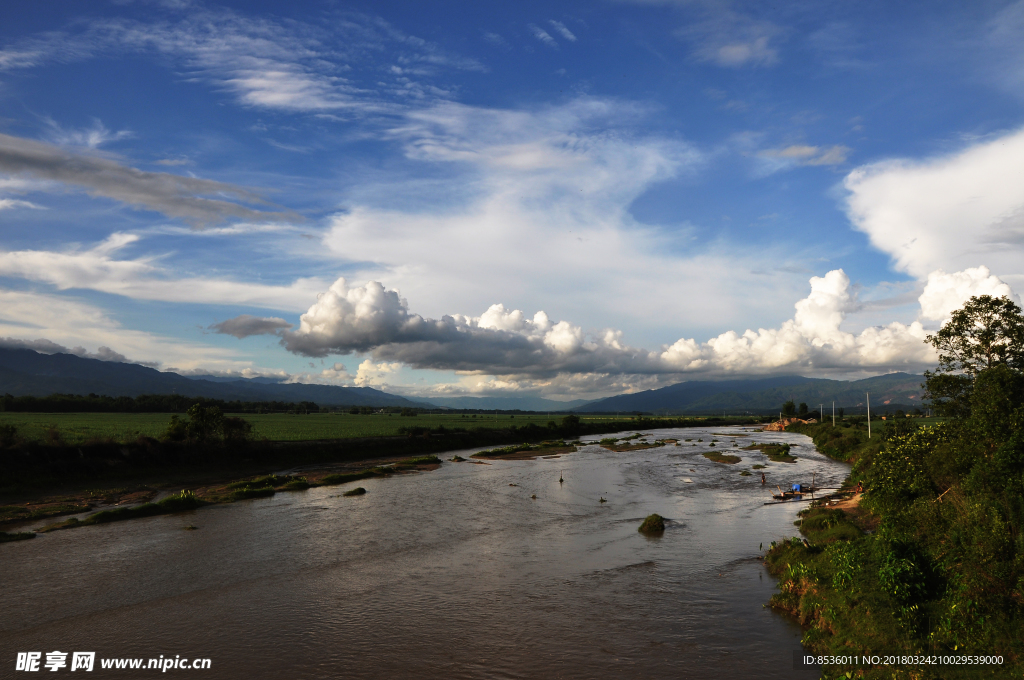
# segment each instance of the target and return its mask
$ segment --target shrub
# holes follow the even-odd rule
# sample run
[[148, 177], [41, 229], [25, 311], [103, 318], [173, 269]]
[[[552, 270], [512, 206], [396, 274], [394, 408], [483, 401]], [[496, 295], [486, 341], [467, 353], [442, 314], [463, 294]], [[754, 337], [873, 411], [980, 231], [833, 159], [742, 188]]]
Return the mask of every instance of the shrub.
[[0, 446], [7, 447], [13, 446], [18, 441], [17, 432], [17, 427], [9, 424], [0, 425]]

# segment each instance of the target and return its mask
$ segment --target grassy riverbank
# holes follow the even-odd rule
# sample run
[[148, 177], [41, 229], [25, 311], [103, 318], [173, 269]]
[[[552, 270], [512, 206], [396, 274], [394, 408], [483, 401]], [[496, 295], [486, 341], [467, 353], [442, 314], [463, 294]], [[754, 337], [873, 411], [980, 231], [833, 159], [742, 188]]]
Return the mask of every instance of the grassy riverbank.
[[995, 431], [969, 419], [924, 426], [912, 421], [885, 424], [873, 423], [871, 440], [864, 424], [792, 426], [788, 430], [810, 435], [821, 453], [854, 464], [848, 485], [863, 482], [867, 493], [836, 507], [814, 507], [802, 510], [799, 524], [806, 541], [796, 539], [772, 546], [764, 558], [769, 571], [780, 579], [779, 591], [770, 604], [797, 617], [806, 630], [803, 643], [817, 654], [1002, 654], [1004, 665], [985, 669], [825, 667], [825, 677], [891, 678], [1022, 677], [1024, 608], [1024, 508], [1021, 464], [1024, 460], [1024, 440], [1018, 427]]
[[[148, 502], [138, 505], [100, 510], [82, 519], [73, 518], [36, 528], [36, 532], [41, 533], [173, 513], [197, 509], [204, 506], [272, 496], [279, 492], [296, 492], [322, 486], [334, 486], [375, 477], [386, 477], [391, 475], [433, 470], [439, 467], [440, 459], [432, 455], [399, 460], [388, 464], [349, 472], [334, 472], [323, 470], [305, 475], [281, 475], [273, 474], [206, 486], [195, 491], [185, 490], [156, 502]], [[365, 489], [359, 487], [345, 492], [344, 497], [365, 494]], [[34, 534], [23, 533], [15, 536], [30, 537]]]
[[[539, 413], [511, 414], [443, 414], [427, 413], [408, 418], [395, 413], [354, 414], [346, 413], [315, 413], [303, 414], [281, 413], [262, 414], [246, 413], [225, 413], [242, 418], [252, 426], [251, 437], [256, 440], [285, 441], [308, 441], [397, 436], [412, 430], [458, 429], [471, 430], [497, 430], [534, 425], [545, 428], [549, 422], [560, 422], [563, 417]], [[167, 429], [171, 413], [38, 413], [0, 412], [0, 427], [13, 427], [20, 438], [26, 442], [78, 444], [99, 441], [130, 443], [141, 437], [160, 439]], [[579, 417], [584, 425], [628, 421], [630, 418], [584, 415]]]

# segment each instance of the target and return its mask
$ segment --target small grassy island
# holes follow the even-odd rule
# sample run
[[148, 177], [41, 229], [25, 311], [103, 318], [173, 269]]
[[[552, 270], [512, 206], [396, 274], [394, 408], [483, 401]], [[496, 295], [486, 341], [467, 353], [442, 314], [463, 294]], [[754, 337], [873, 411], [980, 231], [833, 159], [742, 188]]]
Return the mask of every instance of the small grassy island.
[[741, 448], [748, 450], [759, 450], [767, 456], [770, 461], [777, 462], [795, 463], [798, 459], [790, 454], [791, 445], [787, 443], [777, 444], [764, 444], [754, 443]]
[[678, 439], [673, 439], [655, 440], [651, 442], [640, 440], [644, 435], [638, 433], [619, 439], [613, 438], [606, 438], [602, 439], [598, 442], [601, 447], [607, 450], [617, 452], [624, 452], [655, 448], [677, 443]]
[[741, 462], [741, 458], [734, 455], [715, 452], [707, 452], [702, 455], [711, 461], [724, 464], [735, 464]]
[[664, 532], [665, 528], [664, 518], [657, 514], [648, 515], [638, 529], [639, 533], [650, 534], [659, 534]]

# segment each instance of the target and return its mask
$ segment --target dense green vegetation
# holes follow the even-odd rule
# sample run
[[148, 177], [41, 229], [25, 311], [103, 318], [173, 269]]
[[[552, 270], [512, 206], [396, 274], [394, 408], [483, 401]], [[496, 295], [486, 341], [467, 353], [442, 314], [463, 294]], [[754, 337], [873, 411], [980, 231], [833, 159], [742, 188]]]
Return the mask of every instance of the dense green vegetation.
[[[532, 424], [544, 427], [560, 418], [543, 414], [486, 414], [421, 414], [414, 419], [384, 414], [354, 414], [343, 413], [287, 414], [226, 413], [226, 417], [239, 417], [251, 425], [250, 437], [257, 440], [284, 441], [304, 441], [421, 434], [438, 428], [457, 429], [504, 429]], [[166, 433], [172, 413], [18, 413], [0, 412], [0, 427], [14, 427], [14, 436], [34, 442], [79, 444], [91, 441], [113, 440], [119, 442], [133, 442], [141, 436], [159, 439]], [[584, 426], [626, 421], [626, 427], [638, 427], [636, 420], [603, 416], [581, 416], [580, 421]], [[648, 419], [642, 427], [664, 427], [663, 422], [676, 423], [681, 419]], [[699, 419], [685, 419], [692, 423], [705, 422]]]
[[208, 503], [197, 498], [193, 492], [188, 490], [184, 490], [177, 494], [166, 498], [156, 503], [146, 503], [138, 506], [117, 508], [98, 512], [91, 515], [82, 520], [72, 518], [56, 524], [49, 525], [37, 530], [41, 533], [61, 529], [71, 528], [166, 514], [188, 510], [192, 510]]
[[735, 464], [741, 462], [741, 458], [733, 455], [715, 452], [706, 452], [702, 455], [711, 461], [726, 464]]
[[[873, 668], [856, 677], [883, 678], [1020, 677], [1024, 653], [1024, 431], [1024, 327], [1017, 307], [976, 297], [942, 330], [955, 330], [930, 337], [943, 359], [927, 386], [950, 418], [934, 425], [907, 418], [873, 424], [874, 437], [868, 441], [866, 428], [859, 425], [832, 428], [830, 423], [790, 428], [812, 435], [819, 450], [831, 456], [855, 462], [850, 482], [861, 482], [867, 490], [859, 506], [840, 509], [821, 507], [804, 510], [799, 530], [808, 538], [772, 546], [765, 563], [782, 581], [772, 604], [795, 614], [808, 629], [803, 643], [816, 652], [831, 654], [855, 653], [964, 654], [1003, 655], [1003, 667], [974, 668], [964, 675], [954, 667], [919, 668], [914, 671]], [[826, 668], [826, 677], [843, 677], [854, 668]], [[987, 314], [1018, 316], [992, 323]], [[943, 356], [944, 347], [956, 350]]]
[[0, 397], [0, 412], [39, 413], [183, 413], [197, 403], [205, 407], [218, 407], [222, 412], [255, 413], [281, 412], [303, 413], [318, 412], [321, 408], [313, 402], [296, 402], [263, 401], [253, 402], [231, 401], [201, 397], [193, 397], [176, 394], [110, 397], [103, 395], [52, 394], [45, 397], [27, 396], [14, 396], [7, 394]]

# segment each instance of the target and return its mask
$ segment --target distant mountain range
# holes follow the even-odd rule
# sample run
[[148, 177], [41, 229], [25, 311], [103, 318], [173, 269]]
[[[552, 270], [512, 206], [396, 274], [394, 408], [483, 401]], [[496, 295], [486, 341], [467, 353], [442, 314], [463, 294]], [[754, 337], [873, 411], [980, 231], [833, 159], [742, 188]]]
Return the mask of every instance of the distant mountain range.
[[824, 403], [827, 411], [833, 401], [849, 411], [863, 409], [866, 391], [871, 393], [872, 410], [921, 405], [923, 376], [896, 373], [855, 381], [844, 381], [793, 376], [715, 381], [689, 381], [659, 389], [615, 396], [595, 401], [576, 400], [565, 402], [535, 397], [439, 397], [414, 400], [366, 387], [342, 387], [325, 385], [281, 383], [272, 378], [241, 379], [212, 376], [188, 377], [135, 364], [84, 358], [68, 354], [44, 354], [26, 349], [0, 349], [0, 394], [46, 396], [54, 393], [135, 397], [144, 394], [171, 394], [241, 401], [311, 401], [323, 406], [396, 406], [455, 409], [600, 412], [644, 412], [665, 414], [776, 413], [787, 399], [807, 403], [812, 411]]
[[864, 409], [867, 392], [871, 394], [872, 411], [921, 405], [923, 376], [904, 373], [894, 373], [855, 381], [813, 379], [800, 376], [781, 376], [769, 378], [715, 381], [689, 381], [658, 389], [606, 398], [575, 408], [577, 412], [611, 412], [694, 413], [776, 413], [787, 400], [807, 403], [811, 410], [817, 410], [819, 404], [824, 404], [827, 412], [834, 400], [838, 408]]
[[440, 407], [455, 409], [544, 411], [567, 411], [588, 404], [590, 400], [557, 401], [538, 397], [470, 397], [442, 397], [420, 398], [419, 401]]
[[299, 402], [311, 401], [323, 406], [391, 406], [424, 407], [424, 404], [368, 387], [343, 387], [323, 385], [286, 384], [263, 378], [249, 379], [230, 379], [208, 376], [191, 378], [138, 365], [84, 358], [68, 354], [42, 354], [28, 349], [0, 349], [0, 392], [18, 396], [45, 396], [56, 393], [86, 395], [91, 393], [115, 397], [148, 394], [177, 394], [226, 400]]

